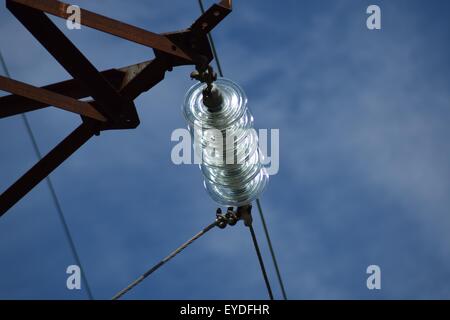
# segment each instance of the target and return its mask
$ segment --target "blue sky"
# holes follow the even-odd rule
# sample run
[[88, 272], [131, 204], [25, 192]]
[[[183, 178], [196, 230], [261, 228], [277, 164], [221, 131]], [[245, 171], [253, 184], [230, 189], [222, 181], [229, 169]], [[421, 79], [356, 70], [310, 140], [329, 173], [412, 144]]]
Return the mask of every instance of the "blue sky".
[[[246, 90], [257, 128], [280, 128], [280, 171], [271, 180], [261, 199], [285, 281], [288, 296], [293, 299], [388, 299], [401, 298], [424, 299], [450, 297], [450, 148], [449, 61], [450, 3], [444, 0], [420, 1], [309, 0], [295, 1], [248, 1], [235, 1], [233, 13], [213, 31], [225, 76], [239, 83]], [[212, 220], [216, 206], [203, 189], [201, 173], [195, 165], [176, 166], [170, 161], [171, 131], [185, 126], [181, 111], [184, 94], [193, 82], [188, 78], [193, 67], [181, 67], [168, 74], [162, 83], [136, 100], [142, 123], [137, 130], [105, 132], [90, 141], [51, 175], [95, 298], [107, 299]], [[68, 291], [65, 286], [67, 266], [74, 263], [46, 185], [41, 183], [0, 220], [0, 299], [85, 299], [85, 291]], [[241, 225], [212, 231], [132, 291], [126, 298], [146, 299], [265, 299], [267, 295], [248, 231]], [[40, 86], [70, 77], [5, 8], [3, 1], [0, 10], [0, 46], [13, 78]], [[122, 1], [103, 0], [73, 2], [87, 9], [157, 32], [178, 30], [188, 26], [199, 14], [198, 1]], [[124, 66], [152, 58], [152, 50], [84, 27], [79, 31], [63, 30], [100, 70]], [[37, 161], [19, 116], [0, 120], [0, 189], [4, 189]], [[47, 151], [79, 124], [78, 116], [52, 108], [28, 113], [42, 153]], [[366, 7], [377, 3], [382, 9], [382, 30], [370, 32], [366, 27]], [[366, 287], [366, 267], [372, 264], [380, 265], [382, 274], [382, 290], [370, 292]], [[255, 223], [276, 295], [280, 296], [259, 221], [255, 213]], [[64, 21], [54, 18], [55, 22], [64, 29]]]

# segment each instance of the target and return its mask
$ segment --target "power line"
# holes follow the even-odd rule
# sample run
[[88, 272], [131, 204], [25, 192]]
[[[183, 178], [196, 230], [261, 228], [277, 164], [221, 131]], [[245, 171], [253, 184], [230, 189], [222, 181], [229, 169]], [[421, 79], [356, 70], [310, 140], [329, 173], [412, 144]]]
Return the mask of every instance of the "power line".
[[253, 242], [258, 258], [261, 269], [263, 276], [268, 292], [270, 299], [272, 300], [274, 299], [269, 280], [266, 271], [262, 257], [259, 247], [254, 230], [252, 225], [249, 226], [249, 227]]
[[146, 278], [150, 275], [157, 270], [167, 262], [173, 258], [191, 244], [196, 240], [202, 236], [217, 225], [217, 221], [215, 221], [202, 230], [198, 233], [167, 256], [143, 274], [129, 285], [114, 296], [111, 300], [117, 300], [129, 291], [140, 283]]
[[[263, 213], [259, 198], [256, 201], [260, 217], [262, 221], [264, 231], [269, 247], [272, 259], [276, 272], [278, 280], [282, 293], [284, 300], [287, 300], [287, 296], [284, 285], [279, 268], [273, 247], [271, 241], [268, 230]], [[218, 70], [220, 76], [223, 77], [223, 74], [219, 58], [217, 53], [212, 35], [208, 32], [208, 37], [213, 53]], [[202, 0], [198, 0], [201, 12], [203, 13], [205, 12]]]
[[[49, 176], [46, 176], [46, 181], [54, 204], [57, 212], [67, 240], [74, 259], [79, 267], [80, 267], [82, 280], [84, 285], [86, 289], [87, 294], [90, 300], [94, 299], [88, 282], [83, 269], [80, 258], [77, 252], [75, 244], [72, 237], [61, 206], [54, 187], [51, 180]], [[42, 160], [42, 155], [38, 146], [37, 141], [33, 132], [31, 126], [27, 117], [25, 113], [21, 113], [21, 118], [24, 124], [29, 137], [32, 143], [33, 149], [38, 160]], [[6, 76], [10, 79], [10, 74], [3, 56], [0, 50], [0, 61], [3, 68]]]
[[287, 300], [287, 296], [284, 285], [279, 268], [274, 250], [272, 244], [269, 234], [268, 230], [263, 213], [259, 198], [256, 201], [259, 213], [261, 219], [268, 244], [272, 259], [276, 272], [279, 284], [282, 292], [283, 298], [285, 300]]
[[[227, 223], [227, 219], [222, 216], [217, 216], [217, 219], [212, 223], [203, 229], [191, 238], [176, 249], [163, 259], [157, 263], [147, 271], [122, 290], [113, 296], [112, 300], [117, 300], [139, 284], [173, 258], [185, 249], [196, 240], [205, 234], [210, 230], [217, 226], [224, 228]], [[257, 240], [255, 232], [250, 222], [249, 224], [245, 223], [249, 228], [253, 242], [260, 266], [266, 287], [268, 291], [269, 297], [272, 301], [274, 299], [273, 294], [267, 274], [260, 250]], [[225, 223], [225, 224], [221, 226], [221, 223]], [[239, 218], [236, 218], [236, 222]]]

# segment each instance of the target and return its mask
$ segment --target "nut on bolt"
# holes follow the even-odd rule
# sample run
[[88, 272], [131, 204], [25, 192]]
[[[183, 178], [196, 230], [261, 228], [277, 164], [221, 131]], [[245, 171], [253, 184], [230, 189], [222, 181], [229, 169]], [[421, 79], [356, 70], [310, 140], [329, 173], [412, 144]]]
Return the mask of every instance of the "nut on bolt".
[[227, 225], [227, 221], [223, 215], [222, 212], [221, 208], [218, 208], [216, 211], [216, 224], [219, 228], [224, 229]]
[[234, 226], [237, 223], [238, 219], [234, 211], [233, 212], [233, 207], [228, 207], [227, 212], [225, 215], [226, 218], [228, 223], [230, 226]]

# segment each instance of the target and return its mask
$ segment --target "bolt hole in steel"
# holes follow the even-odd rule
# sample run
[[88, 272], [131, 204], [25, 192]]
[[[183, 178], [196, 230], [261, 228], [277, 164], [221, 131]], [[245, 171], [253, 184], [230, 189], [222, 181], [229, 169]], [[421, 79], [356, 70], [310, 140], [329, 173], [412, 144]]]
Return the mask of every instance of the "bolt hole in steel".
[[265, 168], [262, 164], [262, 155], [258, 146], [258, 138], [256, 132], [253, 128], [253, 118], [247, 106], [247, 98], [243, 90], [233, 81], [223, 78], [219, 78], [214, 83], [214, 87], [219, 90], [223, 98], [219, 110], [212, 112], [203, 102], [203, 94], [206, 84], [198, 83], [191, 87], [186, 95], [182, 110], [194, 142], [194, 150], [201, 161], [200, 168], [204, 178], [204, 185], [212, 199], [220, 205], [229, 206], [241, 206], [250, 203], [260, 196], [266, 185], [269, 177]]

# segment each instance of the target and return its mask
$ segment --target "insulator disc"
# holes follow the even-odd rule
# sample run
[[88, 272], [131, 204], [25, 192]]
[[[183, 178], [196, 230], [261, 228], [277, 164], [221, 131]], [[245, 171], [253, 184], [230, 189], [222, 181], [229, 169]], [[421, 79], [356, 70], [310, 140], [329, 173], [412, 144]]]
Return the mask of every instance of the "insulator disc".
[[194, 142], [194, 149], [201, 161], [200, 168], [204, 178], [205, 187], [214, 201], [221, 205], [228, 206], [239, 206], [247, 204], [258, 198], [268, 182], [268, 175], [262, 163], [262, 155], [258, 146], [258, 137], [253, 127], [253, 118], [247, 106], [247, 98], [242, 88], [232, 81], [224, 78], [218, 78], [213, 85], [222, 93], [223, 101], [220, 111], [211, 112], [203, 103], [203, 91], [207, 85], [199, 82], [190, 88], [186, 95], [184, 104], [182, 109]]

